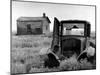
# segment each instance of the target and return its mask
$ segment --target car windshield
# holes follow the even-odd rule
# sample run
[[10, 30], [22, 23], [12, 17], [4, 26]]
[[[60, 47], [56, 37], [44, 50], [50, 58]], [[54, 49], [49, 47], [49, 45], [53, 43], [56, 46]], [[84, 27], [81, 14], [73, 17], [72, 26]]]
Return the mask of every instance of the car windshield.
[[84, 25], [82, 24], [63, 24], [63, 35], [80, 35], [84, 36]]

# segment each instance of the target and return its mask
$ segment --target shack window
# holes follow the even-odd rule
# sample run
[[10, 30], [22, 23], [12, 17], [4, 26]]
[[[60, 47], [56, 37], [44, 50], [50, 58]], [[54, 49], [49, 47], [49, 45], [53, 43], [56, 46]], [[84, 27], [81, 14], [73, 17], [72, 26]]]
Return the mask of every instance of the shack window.
[[27, 24], [27, 33], [32, 33], [31, 26], [31, 24]]
[[46, 30], [48, 30], [48, 25], [46, 25]]
[[42, 34], [42, 29], [40, 28], [35, 28], [36, 33], [38, 34]]

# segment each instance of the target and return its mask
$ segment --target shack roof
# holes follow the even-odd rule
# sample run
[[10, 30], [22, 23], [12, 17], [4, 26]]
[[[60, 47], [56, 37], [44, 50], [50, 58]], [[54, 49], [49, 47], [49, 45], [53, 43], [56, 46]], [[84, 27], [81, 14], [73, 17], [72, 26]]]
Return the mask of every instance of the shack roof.
[[19, 21], [34, 21], [43, 20], [47, 20], [49, 24], [50, 23], [51, 23], [50, 19], [47, 17], [20, 17], [16, 20]]

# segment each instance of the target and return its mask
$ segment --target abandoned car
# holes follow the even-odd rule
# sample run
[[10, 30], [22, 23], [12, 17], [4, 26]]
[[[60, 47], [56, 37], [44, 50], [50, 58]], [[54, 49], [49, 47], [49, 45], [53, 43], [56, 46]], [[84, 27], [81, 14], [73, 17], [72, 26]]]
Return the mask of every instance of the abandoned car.
[[[53, 49], [55, 45], [58, 45], [59, 47], [58, 57], [60, 55], [62, 55], [69, 58], [70, 57], [74, 54], [76, 54], [76, 56], [79, 56], [82, 51], [83, 51], [88, 47], [89, 47], [90, 44], [89, 39], [90, 41], [91, 26], [89, 22], [81, 20], [65, 20], [59, 21], [55, 16], [54, 20], [54, 24], [53, 35], [53, 39], [51, 47], [53, 51], [55, 49]], [[81, 32], [78, 32], [79, 31]]]

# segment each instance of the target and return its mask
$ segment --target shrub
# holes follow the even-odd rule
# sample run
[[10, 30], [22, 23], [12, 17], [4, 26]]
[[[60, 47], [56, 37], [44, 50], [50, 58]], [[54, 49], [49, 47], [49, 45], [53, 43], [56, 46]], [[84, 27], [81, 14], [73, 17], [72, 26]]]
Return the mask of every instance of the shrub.
[[34, 47], [39, 47], [39, 43], [34, 43]]
[[63, 60], [60, 65], [60, 67], [59, 67], [61, 71], [73, 70], [77, 70], [79, 67], [79, 63], [78, 63], [76, 58], [75, 57], [71, 57], [71, 58]]
[[21, 45], [22, 48], [27, 47], [32, 47], [32, 44], [30, 43], [22, 43], [22, 47]]
[[44, 46], [49, 46], [50, 44], [51, 43], [47, 41], [46, 43], [46, 41], [44, 42], [43, 43]]
[[85, 70], [94, 68], [93, 67], [93, 66], [89, 61], [88, 63], [87, 59], [83, 59], [85, 60], [81, 61], [80, 66], [80, 70]]
[[24, 64], [18, 63], [12, 63], [11, 72], [12, 74], [21, 73], [26, 73], [26, 69]]
[[76, 58], [72, 57], [66, 60], [63, 60], [61, 63], [60, 67], [59, 67], [61, 71], [62, 71], [66, 70], [64, 71], [73, 70], [86, 70], [94, 68], [92, 67], [94, 66], [85, 59], [81, 61], [81, 63], [78, 62]]
[[39, 72], [56, 72], [60, 70], [57, 68], [51, 68], [53, 69], [45, 68], [32, 68], [30, 71], [30, 73]]

